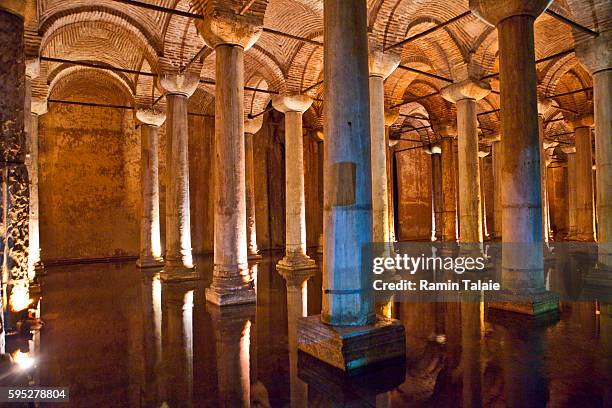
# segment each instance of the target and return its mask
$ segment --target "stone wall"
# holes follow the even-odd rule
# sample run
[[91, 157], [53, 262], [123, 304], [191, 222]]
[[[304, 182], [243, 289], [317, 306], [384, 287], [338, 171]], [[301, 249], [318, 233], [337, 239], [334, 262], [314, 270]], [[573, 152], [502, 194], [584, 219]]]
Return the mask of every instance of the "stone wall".
[[[431, 172], [431, 157], [422, 149], [418, 148], [411, 150], [406, 150], [396, 154], [398, 188], [398, 214], [399, 224], [397, 228], [399, 233], [398, 241], [418, 240], [430, 240], [432, 232], [432, 195]], [[408, 147], [403, 144], [397, 146], [398, 151]]]
[[[40, 191], [41, 245], [43, 262], [69, 260], [137, 256], [139, 247], [140, 193], [140, 134], [131, 110], [50, 103], [48, 113], [40, 118]], [[285, 236], [284, 133], [282, 117], [274, 113], [267, 115], [263, 128], [254, 137], [254, 151], [257, 239], [260, 250], [283, 249]], [[190, 193], [192, 243], [194, 254], [212, 253], [213, 248], [213, 164], [214, 118], [189, 115]], [[308, 247], [316, 247], [322, 228], [322, 181], [321, 166], [323, 145], [309, 136], [304, 136], [306, 210]], [[162, 244], [165, 236], [165, 179], [166, 175], [165, 130], [163, 125], [159, 131], [160, 216]]]
[[560, 236], [567, 234], [568, 230], [568, 200], [567, 179], [567, 167], [549, 167], [547, 175], [547, 184], [549, 200], [549, 206], [551, 225], [550, 223], [552, 229], [557, 231]]

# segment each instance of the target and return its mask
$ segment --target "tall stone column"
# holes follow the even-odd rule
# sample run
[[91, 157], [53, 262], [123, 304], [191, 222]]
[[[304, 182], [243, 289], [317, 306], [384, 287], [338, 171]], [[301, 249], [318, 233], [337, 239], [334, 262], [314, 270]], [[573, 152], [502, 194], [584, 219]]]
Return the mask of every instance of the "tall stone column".
[[367, 12], [366, 1], [326, 0], [324, 4], [324, 75], [326, 79], [325, 96], [325, 113], [324, 209], [323, 306], [321, 316], [314, 315], [301, 319], [298, 324], [298, 345], [301, 350], [342, 370], [346, 371], [406, 354], [404, 329], [400, 322], [375, 315], [371, 280], [373, 275], [363, 263], [366, 262], [363, 246], [372, 240], [372, 213], [371, 164], [368, 74]]
[[455, 156], [454, 150], [455, 138], [457, 134], [457, 129], [455, 123], [446, 122], [441, 123], [434, 123], [434, 130], [440, 137], [441, 159], [441, 173], [443, 201], [443, 211], [442, 216], [443, 220], [442, 233], [442, 239], [445, 241], [451, 241], [453, 242], [457, 240], [457, 214]]
[[550, 227], [548, 217], [548, 205], [547, 182], [547, 166], [546, 162], [547, 156], [544, 146], [544, 138], [545, 134], [544, 129], [544, 123], [543, 112], [549, 108], [551, 104], [551, 102], [547, 100], [538, 101], [538, 130], [540, 149], [540, 171], [542, 218], [543, 241], [547, 243], [549, 241]]
[[286, 244], [285, 257], [278, 262], [277, 267], [278, 271], [291, 270], [311, 269], [316, 267], [315, 261], [306, 255], [306, 230], [305, 207], [303, 150], [302, 115], [312, 105], [312, 100], [308, 95], [276, 95], [271, 99], [275, 109], [285, 114], [285, 195], [286, 201], [285, 234]]
[[160, 231], [159, 190], [158, 167], [158, 129], [166, 119], [166, 114], [152, 110], [138, 109], [136, 113], [136, 117], [140, 124], [141, 138], [141, 158], [140, 169], [142, 206], [141, 211], [140, 236], [140, 255], [136, 263], [140, 268], [157, 267], [163, 264]]
[[369, 89], [370, 111], [370, 135], [372, 182], [372, 218], [373, 242], [380, 243], [390, 243], [389, 228], [389, 209], [387, 171], [387, 155], [388, 145], [386, 140], [385, 121], [384, 81], [398, 66], [400, 62], [400, 56], [371, 49], [369, 55]]
[[501, 3], [496, 0], [469, 0], [472, 12], [497, 27], [500, 57], [501, 111], [504, 140], [502, 177], [503, 199], [502, 227], [504, 248], [502, 254], [502, 287], [508, 292], [499, 297], [500, 302], [491, 302], [488, 306], [534, 315], [558, 308], [558, 296], [545, 291], [543, 266], [541, 192], [540, 179], [540, 151], [537, 102], [537, 80], [535, 66], [534, 35], [534, 20], [551, 2], [547, 0], [512, 0]]
[[248, 259], [261, 259], [257, 245], [255, 198], [255, 184], [254, 169], [253, 146], [253, 139], [255, 134], [261, 129], [263, 122], [263, 116], [258, 116], [257, 118], [251, 119], [245, 121], [245, 173], [246, 185], [245, 189], [246, 193], [246, 213], [247, 247]]
[[480, 188], [481, 204], [481, 218], [483, 234], [483, 238], [489, 236], [487, 216], [487, 208], [490, 203], [487, 203], [484, 186], [485, 185], [484, 162], [484, 157], [488, 156], [489, 152], [483, 151], [478, 151], [479, 163]]
[[480, 182], [478, 151], [478, 127], [476, 107], [476, 101], [482, 99], [490, 93], [490, 86], [485, 83], [473, 80], [466, 80], [451, 85], [443, 89], [441, 94], [443, 98], [457, 105], [457, 123], [459, 166], [459, 194], [460, 242], [469, 243], [480, 243], [483, 239], [483, 233], [481, 207]]
[[206, 301], [219, 305], [250, 303], [255, 302], [256, 296], [252, 277], [248, 267], [246, 220], [245, 147], [244, 136], [244, 53], [257, 41], [262, 31], [263, 17], [256, 17], [248, 13], [244, 15], [235, 15], [229, 10], [223, 9], [223, 4], [191, 0], [195, 10], [204, 15], [204, 19], [195, 22], [199, 33], [207, 45], [215, 50], [216, 66], [215, 109], [214, 233], [214, 264], [212, 285], [206, 290]]
[[[2, 304], [5, 311], [18, 312], [24, 311], [29, 305], [28, 255], [29, 199], [29, 185], [27, 168], [25, 163], [26, 155], [26, 140], [24, 131], [25, 83], [24, 42], [24, 2], [0, 0], [0, 53], [2, 60], [0, 67], [0, 129], [0, 246], [3, 295]], [[4, 322], [8, 329], [15, 328], [14, 322], [10, 319]], [[14, 314], [8, 313], [9, 318]]]
[[441, 148], [438, 146], [434, 146], [432, 150], [431, 158], [432, 172], [433, 209], [435, 222], [434, 225], [434, 234], [437, 241], [443, 240], [444, 220], [444, 201], [443, 190], [442, 167]]
[[166, 140], [166, 222], [165, 238], [166, 244], [164, 269], [160, 278], [165, 281], [172, 280], [198, 279], [198, 275], [194, 270], [191, 242], [190, 215], [189, 180], [188, 143], [188, 98], [196, 91], [199, 81], [199, 75], [194, 72], [187, 72], [183, 75], [171, 74], [163, 74], [159, 82], [166, 94], [167, 107]]
[[597, 37], [580, 44], [576, 48], [576, 54], [579, 60], [589, 71], [593, 78], [593, 93], [595, 136], [596, 187], [597, 225], [597, 237], [599, 245], [599, 261], [609, 266], [612, 266], [612, 94], [612, 31], [607, 31], [602, 33]]
[[576, 206], [577, 202], [576, 197], [576, 147], [566, 147], [562, 149], [567, 156], [567, 174], [568, 196], [568, 234], [566, 238], [568, 240], [576, 240]]
[[494, 188], [493, 192], [494, 196], [494, 226], [493, 237], [496, 239], [502, 239], [502, 233], [502, 179], [503, 153], [502, 149], [503, 147], [501, 139], [492, 142], [492, 156], [493, 166]]
[[386, 149], [387, 157], [386, 155], [387, 169], [387, 197], [388, 216], [389, 242], [396, 242], [394, 216], [394, 203], [393, 192], [394, 188], [393, 179], [395, 171], [393, 163], [394, 149], [398, 141], [389, 139], [389, 129], [398, 118], [399, 116], [399, 110], [397, 109], [385, 111], [385, 137], [388, 148]]
[[38, 77], [40, 69], [40, 60], [37, 58], [26, 61], [25, 90], [24, 129], [26, 136], [27, 153], [25, 162], [28, 170], [29, 180], [30, 207], [29, 214], [29, 244], [28, 267], [28, 278], [32, 282], [36, 276], [36, 272], [42, 270], [43, 266], [40, 255], [39, 213], [38, 186], [38, 133], [39, 117], [47, 112], [47, 103], [46, 99], [32, 98], [31, 80]]
[[594, 241], [595, 237], [594, 220], [594, 193], [593, 189], [592, 152], [591, 126], [593, 122], [591, 116], [585, 116], [572, 121], [572, 127], [574, 128], [575, 148], [576, 146], [575, 161], [576, 193], [576, 239], [580, 241]]

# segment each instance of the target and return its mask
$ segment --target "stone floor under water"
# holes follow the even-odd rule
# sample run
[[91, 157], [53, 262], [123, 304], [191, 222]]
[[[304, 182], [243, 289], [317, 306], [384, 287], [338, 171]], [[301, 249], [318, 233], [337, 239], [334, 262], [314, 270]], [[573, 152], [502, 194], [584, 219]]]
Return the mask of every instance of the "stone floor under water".
[[[160, 407], [165, 401], [168, 407], [307, 407], [351, 406], [358, 407], [612, 407], [612, 316], [601, 314], [596, 302], [562, 302], [559, 314], [536, 320], [517, 315], [489, 312], [479, 303], [399, 303], [394, 305], [394, 316], [401, 320], [406, 330], [406, 360], [389, 364], [374, 376], [365, 374], [348, 380], [296, 351], [294, 336], [288, 336], [286, 284], [273, 267], [282, 254], [267, 254], [257, 266], [257, 306], [218, 309], [205, 302], [204, 290], [211, 282], [212, 262], [210, 257], [195, 259], [203, 279], [193, 284], [162, 284], [153, 273], [138, 270], [133, 262], [49, 267], [43, 281], [43, 296], [39, 309], [45, 326], [30, 347], [36, 365], [30, 371], [35, 382], [43, 386], [70, 386], [70, 407]], [[321, 309], [321, 274], [319, 270], [308, 286], [308, 314], [319, 314]], [[60, 403], [43, 406], [68, 406]]]

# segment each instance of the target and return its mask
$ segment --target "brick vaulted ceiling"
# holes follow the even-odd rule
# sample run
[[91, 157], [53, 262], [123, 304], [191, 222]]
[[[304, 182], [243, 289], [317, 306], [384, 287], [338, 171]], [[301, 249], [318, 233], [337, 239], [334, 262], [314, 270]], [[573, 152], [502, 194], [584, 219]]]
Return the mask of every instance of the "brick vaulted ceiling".
[[[161, 7], [153, 9], [132, 5], [129, 0], [27, 0], [26, 25], [26, 51], [29, 58], [41, 56], [119, 68], [114, 71], [43, 60], [39, 77], [33, 81], [33, 97], [64, 97], [78, 100], [79, 95], [95, 95], [124, 104], [150, 105], [161, 96], [155, 75], [142, 74], [197, 68], [203, 81], [190, 102], [190, 110], [210, 114], [214, 113], [214, 50], [208, 49], [198, 34], [192, 17], [165, 12], [162, 8], [200, 14], [213, 7], [223, 7], [237, 13], [241, 11], [263, 21], [266, 29], [257, 42], [245, 55], [245, 102], [246, 114], [257, 114], [268, 106], [270, 93], [248, 90], [254, 88], [278, 92], [306, 92], [316, 99], [304, 118], [312, 128], [322, 127], [323, 81], [323, 0], [132, 0]], [[433, 140], [437, 137], [427, 125], [432, 121], [447, 121], [454, 117], [454, 106], [436, 95], [425, 98], [418, 98], [438, 91], [450, 81], [487, 76], [494, 90], [499, 90], [498, 78], [490, 75], [498, 71], [497, 31], [472, 15], [468, 15], [453, 23], [389, 51], [400, 54], [402, 66], [433, 74], [429, 75], [399, 67], [385, 82], [385, 102], [388, 107], [398, 107], [401, 114], [392, 131], [421, 128], [408, 134], [411, 139]], [[368, 27], [371, 47], [383, 49], [468, 11], [468, 0], [368, 0]], [[540, 97], [545, 97], [591, 87], [593, 81], [570, 51], [565, 55], [537, 64]], [[541, 59], [572, 48], [574, 44], [587, 38], [586, 34], [544, 13], [536, 22], [536, 58]], [[609, 30], [612, 24], [612, 3], [608, 0], [554, 0], [551, 10], [595, 31]], [[592, 94], [589, 90], [552, 98], [552, 105], [544, 114], [547, 138], [573, 143], [563, 118], [570, 114], [581, 114], [590, 111]], [[492, 93], [479, 102], [479, 120], [483, 141], [499, 133], [499, 93]], [[115, 87], [117, 95], [102, 95]]]

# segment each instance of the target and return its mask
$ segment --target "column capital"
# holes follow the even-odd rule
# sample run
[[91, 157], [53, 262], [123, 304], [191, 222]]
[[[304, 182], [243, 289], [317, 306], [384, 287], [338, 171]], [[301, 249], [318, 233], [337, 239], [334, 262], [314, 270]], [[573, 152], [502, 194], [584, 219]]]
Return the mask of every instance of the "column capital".
[[587, 115], [569, 117], [565, 122], [571, 127], [573, 131], [576, 129], [583, 127], [591, 127], [594, 123], [594, 119], [593, 114], [585, 114]]
[[368, 58], [369, 72], [369, 76], [373, 76], [380, 77], [385, 79], [399, 66], [400, 62], [400, 57], [399, 55], [387, 52], [388, 53], [378, 50], [374, 50], [369, 52]]
[[140, 108], [135, 111], [135, 115], [138, 121], [143, 124], [159, 127], [165, 122], [166, 118], [166, 113], [159, 109], [149, 108]]
[[[234, 12], [225, 10], [217, 10], [202, 12], [196, 5], [196, 10], [206, 17], [202, 20], [195, 20], [195, 24], [199, 34], [206, 44], [213, 49], [221, 45], [234, 45], [239, 46], [247, 50], [255, 44], [263, 31], [263, 16], [243, 15], [235, 14]], [[192, 3], [201, 3], [201, 1], [192, 1]]]
[[283, 113], [292, 112], [298, 112], [303, 114], [305, 111], [309, 109], [313, 102], [313, 99], [307, 95], [301, 94], [289, 94], [287, 95], [274, 95], [272, 98], [272, 104], [275, 109]]
[[502, 138], [501, 136], [501, 132], [498, 132], [498, 133], [487, 135], [488, 136], [483, 136], [482, 141], [490, 143], [501, 142]]
[[512, 16], [525, 15], [532, 16], [534, 19], [547, 9], [553, 0], [469, 0], [469, 7], [473, 14], [474, 14], [489, 24], [495, 26], [501, 21]]
[[455, 121], [432, 121], [431, 124], [434, 131], [436, 133], [443, 138], [456, 138], [457, 134], [457, 127]]
[[399, 113], [400, 115], [399, 109], [395, 108], [397, 109], [391, 109], [385, 110], [384, 117], [384, 122], [385, 126], [391, 126], [399, 117]]
[[325, 139], [324, 132], [321, 130], [317, 130], [313, 131], [313, 134], [318, 141], [323, 142]]
[[478, 152], [478, 156], [479, 158], [483, 158], [489, 155], [490, 153], [490, 151], [485, 151], [479, 150]]
[[570, 154], [574, 154], [576, 153], [576, 149], [575, 146], [570, 146], [572, 147], [564, 147], [560, 149], [564, 152], [564, 153], [568, 155]]
[[600, 71], [612, 68], [612, 31], [607, 31], [602, 33], [597, 37], [587, 40], [576, 45], [576, 50], [575, 52], [578, 60], [585, 69], [591, 73], [591, 75]]
[[263, 115], [261, 115], [255, 118], [249, 118], [245, 119], [244, 124], [244, 133], [253, 135], [258, 132], [261, 128], [263, 123]]
[[31, 113], [35, 114], [40, 116], [46, 114], [48, 111], [48, 102], [46, 98], [35, 97], [33, 96], [31, 100]]
[[545, 111], [549, 109], [552, 105], [552, 102], [548, 99], [542, 98], [538, 98], [537, 106], [539, 115], [543, 115]]
[[26, 2], [25, 0], [0, 0], [0, 9], [8, 11], [8, 12], [23, 18], [25, 14], [25, 10]]
[[38, 77], [40, 73], [40, 59], [37, 57], [30, 59], [26, 59], [25, 64], [25, 75], [31, 79], [34, 79]]
[[466, 99], [479, 100], [487, 96], [491, 92], [491, 88], [488, 83], [472, 79], [469, 79], [451, 84], [441, 90], [441, 96], [446, 100], [452, 103], [456, 103], [461, 100]]
[[160, 86], [166, 94], [177, 94], [189, 97], [194, 93], [198, 86], [199, 82], [199, 74], [191, 71], [187, 71], [183, 74], [171, 73], [162, 73], [160, 76]]

